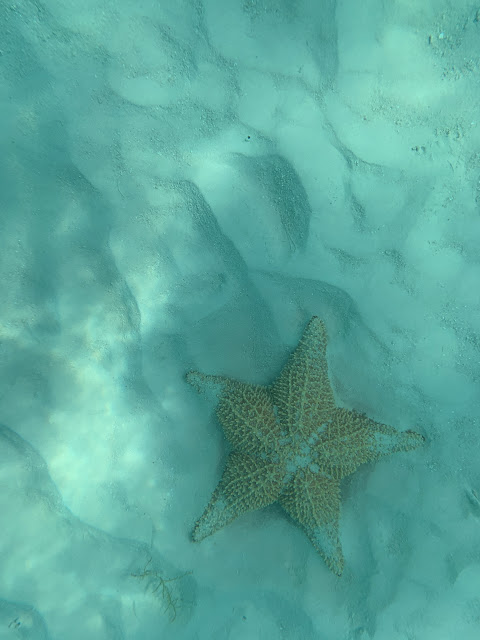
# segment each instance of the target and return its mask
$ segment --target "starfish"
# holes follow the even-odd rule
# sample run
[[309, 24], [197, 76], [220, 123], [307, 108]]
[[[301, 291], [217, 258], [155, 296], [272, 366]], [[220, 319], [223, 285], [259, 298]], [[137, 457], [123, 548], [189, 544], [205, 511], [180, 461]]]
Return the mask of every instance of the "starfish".
[[412, 431], [400, 432], [390, 426], [376, 422], [362, 413], [336, 406], [329, 378], [326, 356], [327, 334], [323, 321], [314, 316], [309, 322], [299, 343], [276, 380], [269, 386], [253, 385], [222, 376], [208, 375], [193, 371], [187, 373], [187, 381], [199, 391], [205, 388], [214, 389], [218, 397], [216, 414], [231, 448], [223, 474], [205, 511], [195, 525], [192, 536], [194, 541], [199, 541], [219, 530], [244, 513], [278, 503], [304, 531], [331, 570], [337, 575], [342, 575], [344, 561], [339, 536], [340, 502], [340, 484], [342, 479], [351, 474], [362, 464], [395, 452], [415, 449], [424, 442], [423, 436]]

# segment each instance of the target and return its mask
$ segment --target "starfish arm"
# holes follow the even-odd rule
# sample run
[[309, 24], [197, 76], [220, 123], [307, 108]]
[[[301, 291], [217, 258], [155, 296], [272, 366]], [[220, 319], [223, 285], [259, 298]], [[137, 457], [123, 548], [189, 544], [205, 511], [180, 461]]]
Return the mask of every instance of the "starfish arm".
[[401, 432], [388, 425], [376, 422], [364, 416], [364, 420], [368, 421], [371, 434], [370, 444], [372, 453], [372, 459], [376, 459], [397, 452], [413, 450], [423, 445], [426, 442], [424, 436], [411, 430]]
[[228, 457], [227, 464], [220, 482], [214, 492], [210, 502], [205, 511], [194, 527], [192, 536], [194, 541], [199, 541], [219, 530], [243, 514], [269, 505], [277, 500], [281, 490], [283, 474], [279, 471], [279, 466], [254, 457], [233, 452]]
[[298, 346], [291, 356], [272, 388], [273, 397], [281, 423], [287, 427], [290, 433], [299, 433], [308, 437], [322, 422], [328, 418], [335, 405], [333, 393], [328, 376], [328, 367], [326, 357], [327, 336], [325, 324], [317, 317], [313, 317], [308, 324]]
[[276, 420], [274, 407], [272, 398], [267, 388], [261, 386], [244, 383], [226, 377], [206, 375], [196, 372], [189, 372], [186, 380], [198, 390], [204, 387], [210, 387], [217, 391], [219, 401], [216, 410], [216, 414], [226, 436], [233, 448], [246, 454], [271, 454], [277, 452], [281, 435], [281, 426]]
[[351, 474], [362, 464], [399, 451], [407, 451], [421, 446], [424, 442], [423, 436], [412, 431], [400, 432], [390, 426], [377, 422], [358, 412], [345, 409], [337, 408], [333, 413], [331, 420], [324, 425], [315, 448], [317, 456], [316, 462], [324, 472], [333, 477], [340, 479]]
[[279, 502], [285, 510], [303, 529], [332, 572], [340, 576], [343, 570], [343, 555], [339, 538], [340, 496], [339, 481], [311, 472], [307, 470], [297, 474], [290, 483], [280, 497]]

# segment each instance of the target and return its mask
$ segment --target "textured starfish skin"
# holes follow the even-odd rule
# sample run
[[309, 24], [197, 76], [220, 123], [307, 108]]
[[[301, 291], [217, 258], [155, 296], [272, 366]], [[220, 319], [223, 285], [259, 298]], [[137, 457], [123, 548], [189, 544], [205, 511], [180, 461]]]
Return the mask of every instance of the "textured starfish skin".
[[222, 477], [204, 513], [194, 526], [193, 539], [199, 541], [225, 526], [242, 514], [278, 502], [297, 524], [301, 526], [330, 569], [341, 576], [344, 561], [339, 536], [340, 498], [340, 480], [355, 471], [360, 464], [377, 459], [394, 452], [415, 449], [424, 442], [424, 437], [412, 431], [400, 432], [389, 426], [376, 422], [356, 411], [336, 407], [329, 379], [326, 357], [327, 337], [325, 325], [319, 318], [313, 317], [308, 324], [298, 346], [290, 357], [277, 380], [269, 387], [246, 384], [232, 379], [193, 372], [187, 373], [187, 381], [200, 391], [204, 386], [215, 389], [219, 398], [216, 413], [231, 448]]

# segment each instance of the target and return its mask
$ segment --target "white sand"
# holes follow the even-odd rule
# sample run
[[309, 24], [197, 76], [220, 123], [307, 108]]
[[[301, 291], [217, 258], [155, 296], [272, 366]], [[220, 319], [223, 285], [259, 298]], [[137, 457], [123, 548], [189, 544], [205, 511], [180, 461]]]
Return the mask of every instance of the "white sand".
[[[1, 184], [0, 189], [0, 398], [0, 638], [71, 640], [138, 639], [233, 640], [280, 639], [423, 640], [478, 639], [480, 626], [480, 468], [479, 464], [480, 194], [480, 13], [469, 1], [395, 1], [185, 0], [167, 1], [19, 0], [0, 7]], [[330, 334], [328, 357], [337, 402], [401, 429], [413, 428], [426, 435], [427, 446], [362, 468], [344, 484], [341, 529], [346, 568], [341, 579], [330, 573], [305, 536], [275, 508], [249, 514], [198, 545], [190, 541], [191, 532], [221, 474], [226, 446], [207, 399], [197, 396], [183, 378], [189, 368], [269, 384], [313, 314], [324, 317]]]

